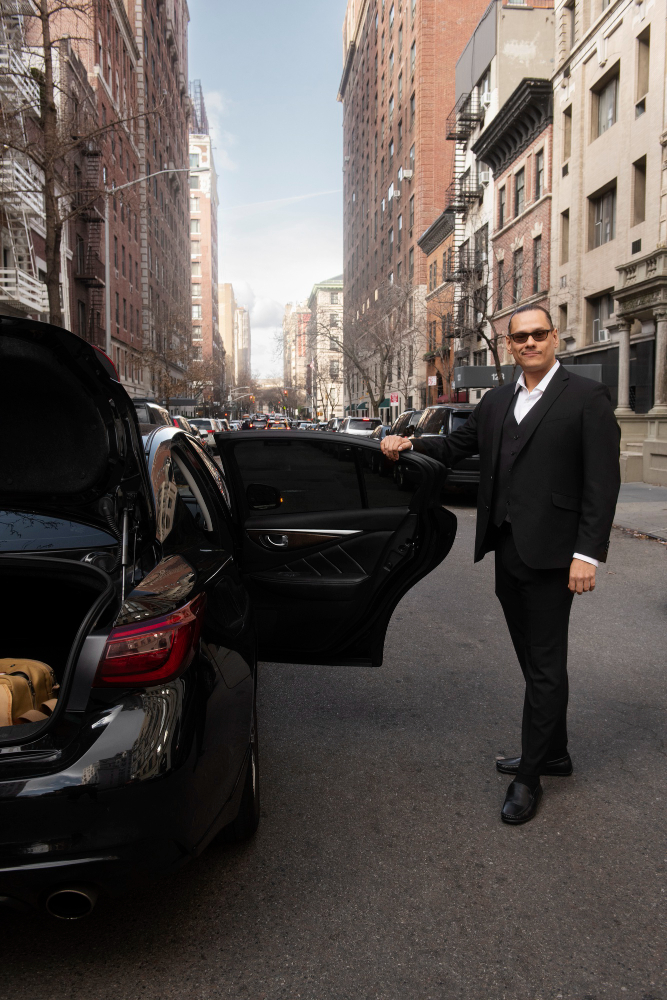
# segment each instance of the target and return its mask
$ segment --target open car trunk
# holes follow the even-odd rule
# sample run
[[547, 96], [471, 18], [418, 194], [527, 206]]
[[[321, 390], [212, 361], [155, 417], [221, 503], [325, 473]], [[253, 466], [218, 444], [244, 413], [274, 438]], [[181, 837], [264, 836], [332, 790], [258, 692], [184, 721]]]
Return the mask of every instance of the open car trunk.
[[[3, 597], [0, 607], [0, 660], [12, 659], [41, 661], [52, 668], [58, 688], [52, 695], [58, 700], [54, 712], [59, 713], [70, 684], [82, 644], [89, 631], [103, 617], [111, 618], [114, 598], [114, 588], [110, 577], [100, 568], [61, 558], [9, 555], [0, 557], [0, 587]], [[16, 724], [10, 728], [0, 725], [0, 738], [16, 731]], [[40, 735], [46, 723], [46, 719], [40, 727]], [[32, 733], [34, 725], [25, 734]]]

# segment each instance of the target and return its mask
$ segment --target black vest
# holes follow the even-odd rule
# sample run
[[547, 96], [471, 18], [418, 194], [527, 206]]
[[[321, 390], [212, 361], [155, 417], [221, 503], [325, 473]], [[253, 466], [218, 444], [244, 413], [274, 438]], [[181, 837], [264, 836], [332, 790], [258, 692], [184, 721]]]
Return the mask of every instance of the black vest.
[[521, 430], [525, 423], [525, 418], [520, 424], [515, 420], [514, 412], [519, 393], [515, 391], [515, 397], [507, 412], [503, 425], [499, 455], [495, 475], [495, 484], [492, 503], [492, 521], [498, 527], [506, 520], [511, 521], [510, 502], [511, 476], [515, 456], [521, 441]]

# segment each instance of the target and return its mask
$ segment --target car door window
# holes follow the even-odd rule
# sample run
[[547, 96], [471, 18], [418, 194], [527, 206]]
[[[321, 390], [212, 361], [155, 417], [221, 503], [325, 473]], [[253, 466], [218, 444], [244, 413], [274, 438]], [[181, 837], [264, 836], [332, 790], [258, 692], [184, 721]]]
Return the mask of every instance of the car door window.
[[273, 487], [279, 491], [282, 498], [281, 506], [273, 511], [262, 512], [280, 514], [348, 509], [359, 509], [363, 507], [360, 484], [353, 450], [325, 440], [299, 441], [277, 438], [273, 440], [257, 440], [240, 443], [235, 449], [235, 457], [245, 490], [252, 484], [259, 484]]
[[402, 458], [395, 465], [382, 458], [375, 462], [366, 460], [363, 464], [364, 490], [368, 509], [374, 509], [392, 507], [409, 507], [412, 497], [422, 484], [423, 478], [421, 470], [408, 458]]
[[447, 435], [448, 429], [449, 416], [450, 410], [443, 408], [438, 408], [424, 412], [419, 424], [419, 428], [422, 433], [436, 435]]

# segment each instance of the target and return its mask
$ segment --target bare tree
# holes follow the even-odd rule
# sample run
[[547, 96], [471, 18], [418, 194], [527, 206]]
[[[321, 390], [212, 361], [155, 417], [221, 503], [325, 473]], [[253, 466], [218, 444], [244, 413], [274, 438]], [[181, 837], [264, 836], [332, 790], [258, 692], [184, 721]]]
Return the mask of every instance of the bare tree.
[[413, 384], [415, 359], [422, 357], [426, 335], [426, 308], [420, 293], [411, 285], [386, 282], [379, 290], [378, 299], [379, 307], [365, 310], [359, 314], [346, 306], [343, 329], [334, 329], [329, 333], [343, 359], [343, 380], [352, 396], [352, 378], [358, 378], [368, 395], [373, 415], [379, 415], [379, 404], [385, 397], [387, 386], [393, 383], [395, 373], [401, 385], [405, 380], [405, 388]]

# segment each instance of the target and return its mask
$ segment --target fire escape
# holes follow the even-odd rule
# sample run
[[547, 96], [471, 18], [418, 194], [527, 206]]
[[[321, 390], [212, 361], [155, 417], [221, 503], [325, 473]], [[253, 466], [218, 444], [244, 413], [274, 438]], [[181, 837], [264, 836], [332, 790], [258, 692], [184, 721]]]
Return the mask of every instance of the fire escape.
[[[0, 242], [2, 246], [2, 259], [0, 263], [0, 301], [14, 310], [25, 313], [48, 313], [48, 300], [46, 286], [39, 278], [32, 240], [32, 230], [34, 223], [40, 226], [44, 223], [43, 180], [41, 173], [27, 157], [6, 144], [0, 156]], [[24, 45], [24, 0], [0, 0], [0, 118], [3, 134], [14, 139], [19, 146], [27, 140], [28, 118], [40, 116], [40, 94], [38, 82], [31, 73], [30, 56]]]
[[476, 161], [470, 161], [467, 155], [470, 136], [484, 117], [484, 110], [480, 105], [478, 91], [474, 90], [461, 96], [447, 118], [446, 139], [456, 142], [453, 163], [453, 179], [447, 191], [446, 206], [455, 216], [453, 245], [446, 256], [444, 280], [455, 282], [455, 328], [458, 335], [462, 336], [469, 331], [470, 324], [468, 314], [470, 310], [469, 297], [461, 287], [469, 284], [479, 265], [466, 233], [466, 223], [471, 206], [482, 198], [483, 192]]
[[89, 141], [82, 149], [83, 169], [76, 187], [77, 217], [85, 227], [86, 237], [85, 241], [77, 243], [74, 278], [89, 289], [85, 336], [89, 342], [104, 349], [106, 344], [105, 319], [105, 266], [101, 251], [104, 228], [104, 220], [101, 208], [101, 168], [102, 152], [97, 142]]

